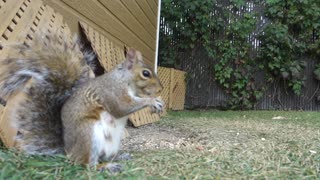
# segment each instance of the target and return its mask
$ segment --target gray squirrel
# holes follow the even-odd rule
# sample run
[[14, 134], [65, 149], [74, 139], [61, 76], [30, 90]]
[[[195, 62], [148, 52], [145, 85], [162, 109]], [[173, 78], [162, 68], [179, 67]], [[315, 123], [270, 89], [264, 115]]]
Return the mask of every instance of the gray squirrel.
[[64, 153], [72, 160], [77, 163], [86, 164], [99, 169], [107, 169], [112, 172], [121, 171], [121, 165], [114, 163], [102, 163], [118, 154], [122, 134], [124, 130], [129, 115], [147, 106], [151, 107], [153, 112], [160, 113], [164, 107], [163, 101], [158, 97], [163, 88], [157, 76], [151, 67], [144, 63], [141, 53], [132, 48], [127, 51], [126, 59], [111, 71], [95, 78], [94, 73], [84, 59], [91, 59], [82, 54], [78, 43], [74, 39], [71, 43], [66, 36], [62, 38], [55, 34], [38, 33], [34, 36], [33, 40], [29, 45], [21, 44], [7, 47], [9, 53], [7, 57], [0, 57], [0, 97], [10, 101], [10, 97], [19, 92], [24, 94], [25, 99], [16, 106], [11, 115], [12, 125], [19, 130], [16, 140], [18, 149], [28, 154], [52, 155]]

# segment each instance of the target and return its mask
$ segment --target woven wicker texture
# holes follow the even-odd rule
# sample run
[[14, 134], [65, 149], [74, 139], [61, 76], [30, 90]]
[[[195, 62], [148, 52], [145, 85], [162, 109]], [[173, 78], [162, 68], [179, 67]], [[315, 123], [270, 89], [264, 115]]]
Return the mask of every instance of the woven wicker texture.
[[[92, 49], [94, 50], [98, 57], [100, 63], [107, 72], [108, 72], [116, 65], [120, 63], [125, 59], [124, 54], [124, 48], [121, 48], [115, 45], [104, 36], [82, 21], [80, 24], [88, 40], [90, 41]], [[145, 108], [131, 115], [129, 119], [133, 124], [135, 127], [139, 126], [157, 121], [160, 119], [158, 115], [150, 113], [150, 109], [149, 108]]]

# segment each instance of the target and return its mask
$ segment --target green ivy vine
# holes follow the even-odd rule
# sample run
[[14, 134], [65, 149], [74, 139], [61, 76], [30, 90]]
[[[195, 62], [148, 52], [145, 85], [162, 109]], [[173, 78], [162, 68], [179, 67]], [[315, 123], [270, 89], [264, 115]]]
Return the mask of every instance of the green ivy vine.
[[[225, 90], [230, 95], [229, 104], [231, 108], [244, 109], [248, 109], [253, 108], [255, 103], [259, 100], [265, 90], [265, 86], [256, 81], [256, 76], [257, 72], [264, 71], [266, 75], [265, 79], [271, 82], [277, 80], [283, 80], [295, 94], [299, 95], [304, 85], [305, 78], [302, 74], [307, 63], [300, 59], [306, 56], [320, 57], [320, 0], [230, 0], [226, 1], [204, 0], [187, 1], [169, 0], [162, 0], [162, 5], [161, 14], [163, 23], [167, 28], [161, 28], [160, 35], [159, 57], [161, 65], [173, 67], [180, 63], [179, 58], [176, 52], [181, 50], [186, 51], [192, 51], [196, 45], [201, 45], [207, 52], [209, 57], [215, 62], [212, 68], [214, 78]], [[264, 9], [263, 15], [269, 22], [257, 32], [257, 23], [260, 17], [259, 13], [246, 11], [249, 5], [255, 4], [262, 5]], [[252, 51], [255, 47], [247, 38], [256, 35], [261, 44], [257, 55], [253, 56]], [[314, 71], [315, 78], [320, 80], [320, 61]]]
[[312, 56], [320, 47], [315, 41], [312, 36], [318, 33], [319, 37], [320, 23], [320, 2], [316, 0], [308, 0], [304, 1], [298, 0], [267, 0], [266, 2], [265, 15], [267, 19], [272, 22], [263, 30], [264, 34], [259, 37], [262, 42], [260, 57], [264, 62], [265, 66], [265, 70], [269, 72], [270, 80], [280, 79], [285, 81], [295, 94], [300, 95], [306, 78], [303, 76], [303, 72], [306, 66], [306, 62], [302, 60], [303, 57]]

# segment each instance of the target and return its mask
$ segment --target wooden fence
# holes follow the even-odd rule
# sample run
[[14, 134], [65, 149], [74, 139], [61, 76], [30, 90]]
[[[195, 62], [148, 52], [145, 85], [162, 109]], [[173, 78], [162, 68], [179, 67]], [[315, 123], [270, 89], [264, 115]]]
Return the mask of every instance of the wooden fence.
[[[184, 51], [178, 48], [177, 44], [181, 43], [178, 37], [174, 39], [171, 39], [170, 43], [162, 45], [167, 48], [174, 49], [177, 54], [177, 63], [175, 67], [188, 73], [185, 106], [190, 109], [199, 108], [211, 108], [224, 109], [229, 108], [228, 103], [230, 99], [230, 95], [215, 81], [213, 67], [220, 60], [209, 57], [204, 47], [197, 45], [191, 50]], [[254, 104], [254, 109], [261, 110], [311, 110], [320, 111], [320, 82], [315, 79], [313, 75], [313, 71], [316, 63], [318, 61], [315, 57], [314, 59], [302, 59], [308, 63], [304, 71], [304, 76], [306, 80], [300, 96], [294, 94], [290, 88], [288, 88], [288, 82], [281, 80], [270, 83], [266, 81], [264, 72], [258, 72], [255, 77], [255, 81], [267, 86], [266, 90], [263, 92], [263, 96]], [[247, 41], [252, 44], [251, 55], [253, 57], [257, 55], [259, 51], [261, 43], [258, 38], [259, 31], [262, 31], [264, 26], [270, 23], [263, 15], [263, 7], [264, 1], [253, 1], [247, 0], [247, 8], [243, 8], [238, 11], [234, 11], [235, 15], [239, 21], [243, 17], [243, 13], [254, 13], [258, 14], [256, 28], [247, 38]], [[160, 30], [164, 36], [169, 35], [169, 36], [175, 33], [168, 25], [165, 18], [161, 16]], [[219, 7], [226, 8], [231, 8], [230, 1], [219, 0], [214, 2], [219, 4]], [[233, 21], [226, 21], [225, 27], [231, 27]], [[224, 37], [226, 36], [224, 32], [215, 32], [220, 36]], [[310, 39], [316, 39], [316, 34], [310, 36]], [[159, 57], [161, 63], [162, 57]], [[179, 22], [183, 22], [180, 18]]]
[[[185, 105], [187, 109], [202, 108], [211, 108], [224, 109], [228, 108], [228, 101], [230, 97], [220, 85], [215, 81], [213, 72], [210, 68], [215, 61], [209, 58], [204, 48], [200, 47], [196, 47], [193, 57], [187, 52], [180, 52], [179, 56], [183, 61], [180, 68], [188, 73], [186, 94]], [[320, 111], [320, 103], [318, 99], [320, 96], [320, 84], [313, 76], [313, 70], [317, 60], [311, 59], [306, 59], [307, 65], [304, 71], [304, 75], [306, 77], [305, 85], [300, 96], [294, 94], [291, 90], [286, 87], [286, 82], [277, 81], [268, 84], [265, 80], [263, 73], [258, 73], [256, 79], [258, 81], [268, 86], [263, 95], [255, 105], [253, 109], [260, 110], [305, 110]]]

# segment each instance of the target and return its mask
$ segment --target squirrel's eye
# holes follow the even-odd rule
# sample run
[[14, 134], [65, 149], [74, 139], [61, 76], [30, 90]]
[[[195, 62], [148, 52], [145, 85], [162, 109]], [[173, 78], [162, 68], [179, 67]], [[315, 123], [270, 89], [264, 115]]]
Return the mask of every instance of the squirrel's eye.
[[142, 73], [144, 77], [149, 78], [151, 76], [150, 71], [146, 70], [142, 70], [144, 71]]

